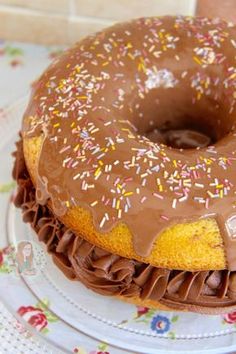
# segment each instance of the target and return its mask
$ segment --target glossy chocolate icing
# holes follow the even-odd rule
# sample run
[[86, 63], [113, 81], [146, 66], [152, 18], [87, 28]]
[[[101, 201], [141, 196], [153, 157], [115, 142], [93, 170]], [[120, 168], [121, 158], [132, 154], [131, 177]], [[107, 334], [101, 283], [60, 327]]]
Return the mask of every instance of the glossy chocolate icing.
[[81, 281], [86, 286], [94, 291], [103, 295], [109, 295], [129, 297], [137, 297], [154, 300], [176, 309], [185, 309], [190, 307], [192, 311], [218, 313], [223, 312], [236, 305], [236, 273], [227, 270], [215, 271], [205, 271], [193, 272], [158, 268], [130, 259], [124, 258], [106, 251], [89, 243], [62, 224], [48, 207], [38, 204], [35, 197], [35, 189], [28, 173], [24, 160], [22, 145], [22, 141], [18, 141], [13, 175], [18, 185], [14, 200], [15, 205], [23, 209], [23, 220], [30, 223], [37, 234], [40, 241], [44, 242], [52, 256], [55, 263], [69, 279]]
[[[155, 239], [162, 230], [172, 225], [209, 217], [217, 220], [224, 240], [229, 270], [236, 270], [236, 252], [235, 173], [236, 169], [235, 108], [236, 69], [235, 64], [236, 46], [235, 41], [236, 31], [235, 27], [222, 21], [202, 18], [177, 17], [139, 19], [112, 27], [83, 40], [66, 52], [47, 69], [35, 86], [23, 123], [23, 135], [25, 139], [43, 134], [44, 139], [38, 163], [37, 202], [44, 205], [50, 197], [55, 215], [62, 216], [71, 206], [83, 206], [91, 211], [96, 229], [101, 232], [107, 231], [120, 222], [126, 223], [132, 233], [134, 249], [138, 255], [146, 257], [150, 254]], [[202, 134], [198, 148], [185, 150], [172, 148], [162, 143], [155, 143], [145, 137], [156, 129], [163, 131], [184, 130], [186, 143], [186, 131], [193, 130]], [[209, 146], [203, 136], [209, 136], [215, 145]]]

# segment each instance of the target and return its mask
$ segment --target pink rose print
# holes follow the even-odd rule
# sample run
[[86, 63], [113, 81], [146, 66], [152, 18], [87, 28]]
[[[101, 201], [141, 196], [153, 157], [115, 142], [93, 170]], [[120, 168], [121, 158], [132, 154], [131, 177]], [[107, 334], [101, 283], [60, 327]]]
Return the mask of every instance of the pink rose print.
[[54, 49], [49, 52], [49, 59], [53, 60], [54, 59], [58, 57], [63, 51], [61, 48], [57, 48], [59, 49]]
[[225, 322], [229, 323], [230, 324], [236, 323], [236, 311], [234, 311], [234, 312], [226, 314], [223, 316]]
[[13, 67], [16, 67], [22, 65], [22, 61], [18, 59], [14, 59], [10, 61], [10, 65]]
[[47, 318], [41, 309], [36, 307], [30, 306], [24, 307], [26, 306], [23, 306], [19, 308], [17, 312], [21, 317], [38, 331], [42, 331], [48, 324]]
[[0, 251], [0, 267], [3, 263], [3, 259], [4, 261], [3, 256], [3, 252]]
[[[17, 313], [30, 325], [36, 329], [38, 331], [46, 335], [49, 331], [48, 325], [49, 323], [53, 323], [58, 321], [58, 319], [53, 313], [52, 314], [48, 308], [50, 303], [47, 299], [43, 299], [43, 300], [32, 306], [22, 306], [18, 309]], [[18, 324], [18, 330], [20, 330], [20, 324]]]
[[12, 246], [8, 246], [4, 248], [3, 247], [2, 253], [6, 255], [8, 255], [12, 254], [15, 250], [16, 249]]
[[2, 274], [6, 273], [8, 274], [12, 272], [14, 261], [14, 247], [10, 246], [8, 246], [0, 250], [0, 273]]
[[23, 56], [23, 50], [20, 48], [14, 47], [7, 45], [5, 46], [0, 48], [0, 56], [4, 56], [9, 59], [9, 63], [12, 67], [16, 67], [20, 65], [23, 65], [23, 63], [21, 59]]
[[20, 334], [24, 334], [29, 337], [31, 336], [27, 331], [27, 329], [22, 325], [24, 324], [22, 324], [17, 320], [16, 319], [13, 323], [14, 326]]
[[149, 308], [147, 307], [137, 306], [137, 317], [136, 315], [137, 318], [145, 314], [149, 311]]

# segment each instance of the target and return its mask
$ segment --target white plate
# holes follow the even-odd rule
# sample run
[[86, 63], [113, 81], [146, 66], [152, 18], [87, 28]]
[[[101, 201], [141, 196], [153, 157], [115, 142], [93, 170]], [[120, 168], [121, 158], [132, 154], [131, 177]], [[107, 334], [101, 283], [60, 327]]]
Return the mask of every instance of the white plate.
[[[81, 346], [85, 349], [84, 353], [96, 352], [123, 353], [177, 353], [226, 353], [236, 349], [236, 315], [210, 316], [187, 313], [158, 311], [138, 308], [111, 298], [98, 295], [85, 288], [82, 284], [67, 280], [62, 273], [58, 270], [44, 250], [44, 246], [38, 243], [36, 236], [29, 226], [22, 222], [21, 212], [14, 207], [10, 198], [12, 162], [11, 153], [14, 149], [14, 145], [20, 125], [22, 113], [26, 105], [27, 98], [24, 98], [9, 109], [4, 119], [0, 120], [0, 192], [0, 214], [1, 248], [10, 244], [17, 248], [18, 243], [26, 240], [32, 243], [34, 250], [34, 262], [40, 264], [41, 268], [36, 275], [30, 275], [18, 276], [10, 265], [12, 257], [4, 253], [4, 263], [0, 267], [0, 295], [12, 312], [16, 312], [21, 306], [21, 312], [25, 312], [22, 319], [27, 322], [34, 322], [34, 315], [46, 319], [47, 323], [42, 329], [43, 321], [37, 325], [38, 334], [55, 346], [55, 354], [59, 349], [69, 352], [79, 350], [83, 353]], [[41, 309], [37, 309], [39, 302], [46, 304]], [[32, 308], [22, 309], [22, 307], [34, 306]]]

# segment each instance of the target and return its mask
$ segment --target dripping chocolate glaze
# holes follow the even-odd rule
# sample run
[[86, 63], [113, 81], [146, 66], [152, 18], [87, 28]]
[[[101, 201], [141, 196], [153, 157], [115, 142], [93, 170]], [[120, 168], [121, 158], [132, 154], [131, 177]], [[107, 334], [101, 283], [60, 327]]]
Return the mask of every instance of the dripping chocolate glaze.
[[[225, 244], [229, 269], [236, 270], [235, 215], [235, 162], [236, 140], [234, 135], [236, 71], [234, 60], [236, 50], [234, 40], [236, 33], [235, 27], [224, 22], [200, 18], [167, 17], [140, 19], [115, 26], [85, 39], [66, 52], [45, 71], [33, 91], [32, 98], [24, 117], [23, 136], [37, 136], [40, 131], [46, 131], [38, 164], [38, 176], [39, 202], [51, 198], [56, 216], [63, 215], [69, 207], [79, 205], [87, 208], [92, 212], [94, 225], [99, 232], [106, 232], [120, 222], [126, 223], [132, 233], [134, 249], [138, 255], [146, 257], [150, 254], [155, 239], [162, 230], [175, 224], [211, 217], [218, 222]], [[202, 149], [174, 149], [163, 144], [150, 141], [145, 136], [156, 129], [162, 131], [184, 131], [186, 142], [186, 131], [195, 130], [204, 135], [211, 135], [215, 145], [204, 147], [209, 142], [203, 140]]]
[[13, 176], [17, 183], [17, 189], [14, 199], [15, 206], [22, 208], [24, 221], [30, 223], [37, 234], [40, 241], [44, 242], [52, 256], [55, 263], [69, 279], [81, 281], [87, 287], [101, 295], [131, 297], [157, 301], [175, 309], [187, 309], [202, 313], [224, 313], [234, 308], [236, 299], [236, 292], [235, 273], [227, 270], [215, 271], [200, 271], [194, 272], [157, 268], [147, 264], [113, 254], [93, 245], [74, 233], [59, 221], [48, 207], [37, 204], [34, 185], [31, 180], [24, 161], [22, 141], [18, 141], [13, 172]]

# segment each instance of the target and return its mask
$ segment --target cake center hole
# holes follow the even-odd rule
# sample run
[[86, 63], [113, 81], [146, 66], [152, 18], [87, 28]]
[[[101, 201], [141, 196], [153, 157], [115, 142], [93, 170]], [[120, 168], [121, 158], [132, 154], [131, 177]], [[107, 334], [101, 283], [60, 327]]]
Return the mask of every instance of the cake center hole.
[[154, 128], [153, 130], [148, 131], [145, 135], [148, 139], [156, 143], [161, 143], [176, 149], [186, 149], [203, 148], [208, 146], [214, 143], [214, 139], [209, 135], [194, 129], [182, 128], [184, 129], [167, 129], [163, 130], [163, 129]]

